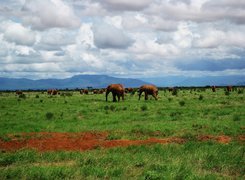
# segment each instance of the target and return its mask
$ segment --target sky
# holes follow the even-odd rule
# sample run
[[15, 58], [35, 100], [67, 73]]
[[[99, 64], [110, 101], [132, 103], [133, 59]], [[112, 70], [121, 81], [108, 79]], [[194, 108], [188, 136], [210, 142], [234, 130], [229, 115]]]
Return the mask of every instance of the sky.
[[140, 78], [170, 76], [202, 76], [245, 75], [245, 0], [115, 0], [0, 0], [0, 77], [39, 79], [48, 78], [65, 78], [80, 74], [101, 74], [119, 77], [129, 77]]

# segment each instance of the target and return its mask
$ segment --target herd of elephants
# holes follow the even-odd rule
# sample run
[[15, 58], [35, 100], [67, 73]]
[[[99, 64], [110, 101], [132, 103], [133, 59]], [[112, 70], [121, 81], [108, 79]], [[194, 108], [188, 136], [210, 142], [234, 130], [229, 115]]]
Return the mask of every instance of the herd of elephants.
[[[106, 89], [94, 90], [93, 93], [96, 94], [101, 94], [105, 92], [106, 94], [106, 101], [108, 101], [108, 97], [109, 93], [112, 93], [113, 98], [113, 102], [117, 102], [117, 98], [119, 103], [121, 96], [123, 101], [124, 99], [125, 92], [127, 92], [131, 93], [135, 90], [132, 88], [123, 88], [125, 87], [121, 84], [110, 84]], [[158, 89], [155, 85], [147, 84], [145, 85], [143, 85], [138, 88], [138, 92], [139, 98], [138, 97], [139, 101], [143, 92], [144, 92], [145, 98], [145, 100], [148, 100], [148, 95], [152, 95], [156, 101], [158, 98]], [[47, 92], [48, 94], [53, 95], [59, 94], [58, 90], [54, 89], [48, 89]], [[80, 90], [80, 94], [88, 94], [88, 90], [86, 89], [82, 89], [84, 90]], [[226, 89], [227, 91], [231, 91], [232, 90], [232, 86], [227, 86]], [[216, 87], [215, 86], [211, 86], [212, 91], [214, 92], [216, 91]], [[21, 94], [24, 92], [20, 91], [16, 91], [16, 94], [20, 95]], [[169, 88], [169, 91], [176, 91], [176, 89], [174, 88]]]

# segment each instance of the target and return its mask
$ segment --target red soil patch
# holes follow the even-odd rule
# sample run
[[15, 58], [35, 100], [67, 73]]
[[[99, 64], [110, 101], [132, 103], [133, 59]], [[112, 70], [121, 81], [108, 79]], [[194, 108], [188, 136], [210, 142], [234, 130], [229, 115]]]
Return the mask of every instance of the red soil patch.
[[245, 140], [245, 135], [240, 135], [239, 137], [238, 135], [238, 140], [244, 142]]
[[44, 132], [42, 133], [24, 133], [16, 135], [11, 135], [7, 136], [12, 140], [6, 141], [0, 139], [0, 149], [6, 151], [13, 151], [25, 148], [30, 149], [36, 149], [39, 151], [56, 151], [60, 150], [71, 151], [82, 151], [95, 149], [99, 147], [106, 148], [119, 147], [126, 147], [132, 145], [143, 145], [161, 143], [161, 144], [172, 143], [183, 143], [184, 139], [175, 137], [160, 139], [152, 138], [144, 140], [107, 140], [108, 133], [104, 132], [99, 132], [93, 133], [89, 132], [83, 133], [50, 133]]
[[231, 141], [231, 137], [222, 135], [220, 136], [205, 135], [201, 136], [199, 136], [198, 139], [200, 141], [204, 141], [213, 140], [223, 144], [227, 144]]
[[[70, 151], [81, 151], [90, 150], [98, 148], [106, 148], [121, 147], [125, 147], [133, 145], [146, 145], [155, 144], [160, 143], [158, 144], [178, 143], [180, 144], [186, 142], [186, 139], [182, 138], [175, 137], [161, 138], [162, 139], [155, 138], [151, 138], [143, 140], [107, 140], [108, 134], [107, 132], [95, 132], [73, 133], [59, 133], [55, 132], [53, 133], [44, 132], [40, 133], [25, 133], [14, 135], [8, 135], [9, 142], [5, 140], [0, 139], [0, 150], [5, 151], [13, 151], [21, 149], [35, 149], [39, 151], [57, 151], [61, 150]], [[231, 138], [227, 136], [218, 136], [206, 135], [204, 136], [199, 136], [197, 139], [201, 141], [213, 140], [220, 143], [229, 143], [231, 140]]]

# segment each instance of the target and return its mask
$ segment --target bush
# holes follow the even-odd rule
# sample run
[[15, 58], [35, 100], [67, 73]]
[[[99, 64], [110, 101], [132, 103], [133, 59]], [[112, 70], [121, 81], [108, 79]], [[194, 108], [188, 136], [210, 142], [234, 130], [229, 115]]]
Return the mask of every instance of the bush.
[[184, 102], [183, 100], [179, 102], [180, 106], [184, 106], [185, 104], [185, 100]]
[[145, 105], [143, 105], [142, 107], [141, 105], [141, 110], [144, 111], [145, 111], [149, 108]]
[[37, 98], [39, 98], [39, 95], [34, 96]]
[[178, 94], [178, 93], [177, 89], [173, 89], [172, 94], [172, 95], [177, 96]]
[[240, 121], [241, 119], [239, 115], [235, 114], [234, 116], [233, 114], [233, 121]]
[[203, 100], [203, 95], [200, 95], [199, 98], [199, 100]]
[[238, 94], [243, 94], [243, 90], [242, 89], [238, 89]]
[[109, 110], [109, 106], [107, 104], [105, 107], [104, 105], [104, 110], [108, 111]]
[[46, 119], [50, 120], [51, 119], [53, 118], [54, 114], [50, 112], [47, 112], [46, 115]]
[[230, 92], [229, 91], [225, 91], [225, 95], [229, 96], [230, 94]]
[[117, 106], [111, 105], [110, 108], [111, 111], [115, 111], [116, 107]]
[[26, 95], [25, 94], [21, 94], [20, 93], [19, 98], [21, 98], [25, 99], [26, 97]]

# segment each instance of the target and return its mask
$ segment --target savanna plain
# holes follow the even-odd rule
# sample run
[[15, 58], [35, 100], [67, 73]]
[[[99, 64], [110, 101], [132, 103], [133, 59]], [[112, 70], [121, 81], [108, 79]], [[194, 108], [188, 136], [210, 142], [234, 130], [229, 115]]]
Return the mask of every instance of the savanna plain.
[[143, 96], [139, 102], [137, 93], [127, 94], [124, 101], [112, 102], [112, 94], [108, 96], [109, 101], [105, 102], [105, 94], [96, 94], [82, 95], [77, 91], [60, 91], [59, 95], [49, 95], [45, 92], [24, 92], [24, 95], [17, 95], [13, 92], [0, 92], [0, 179], [245, 179], [245, 96], [244, 87], [238, 87], [229, 92], [220, 87], [214, 92], [209, 88], [181, 88], [174, 95], [166, 89], [160, 89], [157, 102], [152, 96], [146, 102]]

